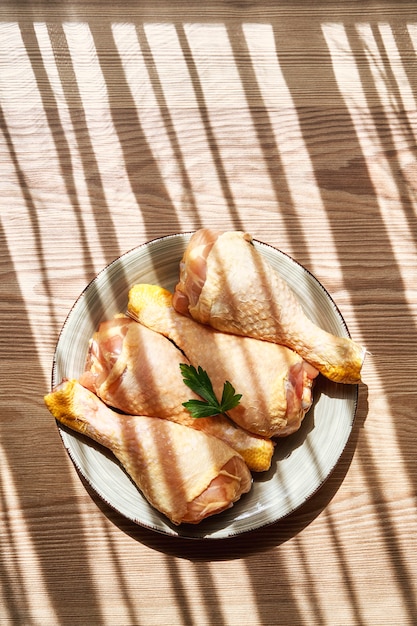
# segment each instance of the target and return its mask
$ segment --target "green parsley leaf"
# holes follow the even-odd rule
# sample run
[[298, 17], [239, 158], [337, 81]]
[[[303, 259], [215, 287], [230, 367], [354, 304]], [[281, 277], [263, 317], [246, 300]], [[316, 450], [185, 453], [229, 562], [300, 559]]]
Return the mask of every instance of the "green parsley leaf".
[[183, 376], [184, 383], [193, 391], [204, 400], [192, 399], [182, 404], [191, 414], [195, 418], [208, 417], [220, 414], [226, 414], [227, 411], [237, 406], [240, 402], [242, 395], [236, 393], [231, 383], [227, 380], [224, 384], [221, 402], [219, 403], [215, 395], [211, 381], [206, 371], [199, 366], [197, 369], [193, 365], [180, 364], [180, 369]]

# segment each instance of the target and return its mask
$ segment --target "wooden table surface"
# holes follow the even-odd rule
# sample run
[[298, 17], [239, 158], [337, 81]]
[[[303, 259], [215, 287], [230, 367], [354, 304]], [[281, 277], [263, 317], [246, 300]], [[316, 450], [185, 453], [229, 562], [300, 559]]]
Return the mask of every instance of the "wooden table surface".
[[[417, 4], [403, 0], [273, 1], [67, 1], [3, 0], [0, 7], [1, 397], [1, 560], [0, 623], [17, 626], [286, 625], [401, 625], [417, 623], [416, 405], [417, 309]], [[54, 348], [62, 325], [79, 293], [102, 268], [125, 252], [151, 239], [204, 226], [245, 231], [289, 254], [311, 271], [330, 292], [346, 321], [353, 338], [369, 348], [352, 436], [333, 473], [316, 494], [286, 519], [234, 538], [214, 541], [177, 540], [135, 525], [108, 507], [79, 477], [63, 446], [55, 422], [44, 406], [43, 395], [49, 391]]]

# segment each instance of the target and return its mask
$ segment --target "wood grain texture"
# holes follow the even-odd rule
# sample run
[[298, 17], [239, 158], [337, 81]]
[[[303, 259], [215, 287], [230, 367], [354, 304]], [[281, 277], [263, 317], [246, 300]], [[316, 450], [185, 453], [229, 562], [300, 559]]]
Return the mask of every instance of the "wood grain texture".
[[[98, 626], [207, 625], [409, 625], [417, 623], [415, 366], [417, 353], [417, 15], [415, 2], [385, 0], [322, 2], [291, 1], [105, 2], [2, 1], [0, 9], [0, 244], [1, 515], [0, 624], [46, 626], [89, 624]], [[176, 541], [135, 526], [107, 507], [77, 475], [42, 400], [49, 387], [54, 348], [63, 322], [79, 294], [99, 270], [123, 253], [150, 239], [203, 226], [244, 230], [291, 255], [316, 275], [338, 304], [353, 337], [368, 347], [354, 430], [339, 464], [318, 493], [286, 520], [234, 539], [216, 542]]]

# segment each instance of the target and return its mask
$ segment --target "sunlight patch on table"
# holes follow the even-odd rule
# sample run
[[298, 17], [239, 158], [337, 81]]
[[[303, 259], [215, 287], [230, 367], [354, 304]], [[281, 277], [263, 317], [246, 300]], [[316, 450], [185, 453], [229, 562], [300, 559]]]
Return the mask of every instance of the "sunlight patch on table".
[[[128, 624], [140, 624], [141, 622], [135, 603], [137, 592], [129, 585], [129, 579], [137, 580], [132, 573], [129, 577], [129, 555], [119, 555], [116, 550], [117, 542], [113, 542], [111, 538], [112, 528], [109, 528], [109, 521], [100, 513], [95, 514], [92, 510], [95, 506], [89, 498], [77, 499], [77, 506], [79, 511], [78, 520], [85, 538], [86, 552], [86, 558], [91, 578], [91, 584], [95, 591], [96, 600], [98, 605], [103, 608], [102, 619], [103, 626], [113, 626], [116, 615], [106, 621], [104, 617], [106, 600], [109, 592], [107, 581], [111, 579], [111, 596], [118, 606], [117, 619], [119, 623]], [[81, 484], [78, 476], [74, 474], [74, 485], [79, 489]], [[103, 581], [103, 571], [106, 571], [106, 577]]]
[[[104, 196], [108, 207], [113, 207], [120, 198], [120, 191], [123, 190], [123, 202], [127, 201], [127, 194], [132, 205], [138, 205], [126, 170], [121, 140], [114, 125], [109, 94], [109, 89], [102, 71], [100, 58], [96, 49], [93, 37], [88, 24], [78, 23], [63, 23], [63, 29], [66, 37], [69, 53], [72, 63], [80, 99], [83, 105], [84, 118], [88, 132], [90, 144], [95, 156], [100, 180], [95, 182]], [[119, 172], [120, 180], [115, 182], [114, 175], [115, 171]], [[114, 236], [117, 236], [118, 229], [114, 228]], [[113, 146], [109, 155], [109, 145]]]
[[[214, 165], [210, 157], [210, 151], [195, 101], [181, 50], [175, 35], [175, 31], [170, 25], [163, 25], [161, 34], [159, 27], [141, 29], [141, 35], [149, 49], [144, 49], [144, 41], [140, 41], [138, 27], [131, 23], [113, 23], [112, 34], [120, 57], [126, 83], [133, 101], [140, 126], [162, 181], [166, 182], [166, 190], [180, 220], [180, 211], [188, 207], [201, 206], [205, 205], [204, 187], [196, 174], [200, 170], [202, 158], [204, 159], [207, 176], [214, 187], [219, 188]], [[158, 40], [160, 36], [165, 43], [169, 42], [169, 49], [173, 54], [171, 75], [166, 76], [162, 73], [167, 59], [159, 59], [162, 68], [158, 68]], [[190, 101], [189, 109], [171, 103], [171, 90], [167, 83], [171, 81], [175, 75], [181, 88], [177, 91]], [[192, 135], [197, 132], [199, 137], [198, 143]], [[195, 228], [200, 223], [194, 214]], [[188, 220], [184, 225], [184, 229], [189, 229]], [[198, 153], [194, 147], [197, 142]]]
[[[415, 169], [416, 163], [409, 130], [404, 129], [401, 113], [404, 102], [399, 101], [396, 92], [406, 99], [408, 106], [415, 106], [413, 102], [409, 102], [408, 81], [406, 85], [407, 89], [402, 91], [402, 83], [398, 80], [394, 90], [392, 85], [387, 82], [386, 71], [381, 52], [376, 45], [373, 32], [367, 24], [358, 25], [357, 29], [362, 41], [370, 71], [373, 77], [374, 83], [392, 130], [391, 136], [396, 148], [394, 159], [386, 155], [386, 150], [378, 131], [377, 124], [368, 103], [367, 86], [362, 84], [360, 71], [345, 28], [342, 24], [323, 24], [322, 29], [331, 55], [335, 77], [342, 97], [351, 116], [351, 120], [367, 166], [367, 170], [375, 190], [375, 195], [391, 246], [394, 255], [401, 250], [402, 258], [397, 258], [398, 272], [402, 271], [404, 246], [407, 246], [410, 256], [416, 257], [415, 233], [412, 232], [402, 201], [402, 192], [399, 186], [395, 158], [399, 169], [406, 166]], [[383, 36], [388, 36], [384, 26], [381, 30]], [[404, 83], [406, 75], [402, 74]]]
[[[254, 585], [253, 573], [248, 570], [246, 558], [234, 561], [234, 571], [233, 580], [230, 576], [230, 564], [228, 561], [212, 562], [207, 563], [210, 574], [210, 587], [215, 589], [218, 599], [218, 611], [221, 611], [224, 622], [219, 622], [226, 624], [262, 624], [263, 622], [259, 608], [259, 600], [256, 595], [256, 588]], [[245, 596], [243, 601], [240, 590], [245, 589]]]
[[[316, 570], [317, 562], [310, 557], [308, 546], [308, 539], [301, 533], [293, 538], [289, 547], [289, 554], [286, 559], [286, 570], [289, 581], [288, 586], [293, 589], [294, 602], [296, 603], [300, 616], [303, 616], [305, 624], [331, 624], [334, 620], [332, 609], [323, 599], [323, 584], [317, 584]], [[354, 624], [354, 607], [347, 583], [346, 563], [341, 548], [335, 545], [334, 536], [327, 525], [326, 530], [321, 537], [323, 559], [326, 559], [327, 567], [325, 585], [339, 588], [339, 596], [338, 600], [344, 607], [346, 613]], [[327, 510], [322, 515], [329, 518]], [[336, 542], [340, 543], [342, 539], [338, 538]]]
[[395, 157], [402, 171], [411, 166], [415, 170], [417, 166], [417, 159], [414, 152], [417, 135], [416, 125], [417, 119], [417, 104], [391, 28], [390, 24], [379, 24], [378, 34], [382, 43], [380, 46], [373, 29], [369, 24], [358, 24], [357, 31], [363, 46], [365, 55], [381, 105], [385, 112], [393, 143], [396, 149]]
[[[305, 213], [311, 211], [323, 225], [327, 225], [328, 238], [326, 243], [333, 258], [338, 258], [335, 243], [331, 236], [332, 229], [316, 178], [313, 164], [303, 134], [294, 100], [281, 68], [279, 56], [276, 48], [274, 31], [271, 24], [244, 24], [243, 29], [257, 82], [273, 131], [274, 142], [281, 159], [294, 210], [300, 214], [300, 220], [304, 219]], [[317, 258], [315, 241], [310, 239], [307, 234], [305, 241], [311, 261], [311, 268], [313, 272], [320, 270], [321, 258]], [[283, 137], [281, 126], [281, 111], [285, 109], [286, 127], [292, 128], [291, 137]], [[331, 267], [340, 282], [343, 278], [341, 266]], [[304, 184], [300, 185], [300, 166], [304, 173]]]
[[[25, 615], [26, 623], [58, 623], [59, 621], [52, 604], [49, 599], [48, 590], [36, 547], [32, 539], [31, 534], [22, 512], [23, 508], [14, 481], [12, 469], [9, 467], [7, 455], [0, 443], [1, 487], [2, 501], [7, 528], [3, 534], [4, 542], [2, 546], [3, 567], [5, 568], [4, 577], [19, 586], [15, 595], [16, 603], [19, 597], [24, 605], [21, 609], [21, 615]], [[13, 615], [6, 616], [3, 612], [2, 619], [9, 618], [13, 623]], [[7, 603], [3, 603], [3, 610], [6, 610]], [[30, 569], [26, 566], [30, 562]]]
[[[69, 159], [64, 171], [62, 163], [57, 163], [57, 168], [61, 169], [64, 180], [62, 187], [67, 189], [69, 195], [67, 206], [63, 207], [63, 211], [72, 205], [77, 213], [76, 226], [85, 247], [95, 249], [90, 254], [90, 262], [94, 263], [94, 267], [97, 272], [106, 264], [105, 254], [97, 254], [97, 245], [101, 241], [96, 220], [91, 220], [91, 215], [95, 209], [91, 196], [91, 189], [86, 162], [86, 148], [87, 142], [82, 128], [78, 123], [83, 117], [74, 112], [74, 100], [68, 102], [68, 95], [65, 91], [60, 70], [62, 63], [56, 55], [54, 49], [56, 42], [51, 40], [51, 35], [47, 25], [42, 22], [34, 24], [44, 69], [49, 81], [49, 86], [54, 99], [54, 108], [59, 116], [61, 128], [66, 128], [65, 136], [58, 147], [62, 146], [66, 155]], [[115, 184], [108, 186], [108, 201], [112, 207], [114, 203], [110, 196]], [[130, 203], [134, 203], [134, 199], [130, 195], [129, 199]], [[67, 68], [64, 72], [71, 73], [68, 69], [69, 62], [67, 62]], [[76, 119], [77, 127], [72, 122]], [[72, 94], [78, 90], [71, 89]], [[121, 199], [119, 195], [117, 199], [119, 203]]]
[[417, 23], [414, 24], [407, 24], [407, 29], [413, 49], [417, 57]]
[[[4, 172], [10, 183], [12, 179], [19, 195], [20, 208], [2, 215], [2, 220], [21, 291], [28, 307], [33, 306], [33, 298], [44, 307], [46, 294], [49, 303], [51, 324], [60, 313], [53, 305], [48, 288], [58, 278], [45, 266], [46, 253], [55, 250], [57, 255], [73, 257], [74, 239], [82, 243], [83, 255], [60, 274], [62, 286], [87, 275], [88, 266], [93, 262], [97, 272], [106, 263], [105, 255], [99, 252], [100, 237], [95, 229], [96, 222], [90, 219], [92, 208], [81, 147], [78, 142], [58, 69], [59, 60], [54, 51], [47, 25], [36, 21], [34, 28], [41, 60], [34, 64], [33, 51], [27, 50], [18, 23], [0, 23], [0, 37], [9, 44], [3, 49], [0, 79], [0, 94], [5, 125], [3, 141], [7, 155], [4, 164]], [[27, 221], [26, 238], [20, 248], [12, 244], [18, 225], [17, 210]], [[51, 230], [49, 209], [62, 209], [66, 229]], [[43, 328], [35, 324], [31, 333], [41, 352], [44, 347]], [[37, 135], [42, 136], [42, 158], [48, 167], [40, 167]], [[33, 284], [34, 269], [43, 278], [39, 283]], [[32, 255], [32, 264], [28, 273], [27, 256]], [[33, 141], [20, 141], [27, 136], [34, 136]], [[79, 290], [86, 282], [81, 278]], [[45, 372], [46, 379], [50, 378], [50, 372]], [[65, 128], [65, 137], [59, 133]], [[16, 73], [16, 63], [20, 70]]]
[[242, 68], [232, 43], [226, 25], [221, 23], [198, 24], [186, 23], [183, 28], [191, 56], [190, 66], [193, 70], [193, 80], [198, 98], [198, 105], [203, 113], [206, 126], [210, 131], [212, 147], [216, 152], [218, 160], [217, 166], [227, 182], [227, 187], [238, 212], [243, 195], [248, 194], [247, 202], [256, 202], [261, 188], [263, 198], [276, 200], [265, 160], [265, 156], [258, 137], [254, 114], [249, 106], [248, 97], [242, 77]]
[[[401, 489], [405, 495], [412, 494], [414, 488], [409, 478], [409, 474], [407, 466], [407, 461], [403, 458], [401, 450], [402, 446], [399, 437], [401, 432], [398, 422], [402, 416], [393, 413], [390, 404], [391, 400], [384, 393], [380, 392], [375, 396], [372, 395], [372, 389], [384, 390], [384, 380], [379, 376], [380, 366], [378, 362], [382, 355], [379, 355], [375, 358], [371, 355], [367, 355], [364, 366], [364, 382], [370, 381], [368, 387], [370, 395], [368, 401], [372, 407], [374, 412], [379, 416], [380, 424], [375, 426], [377, 435], [382, 423], [383, 431], [379, 436], [379, 442], [382, 436], [389, 444], [391, 452], [390, 455], [391, 462], [395, 461], [399, 484], [401, 485]], [[382, 468], [379, 477], [382, 492], [383, 492], [388, 502], [392, 496], [392, 484], [385, 480], [386, 464], [381, 464], [381, 460], [375, 451], [373, 468]], [[373, 441], [377, 439], [372, 436], [372, 431], [370, 431], [368, 445], [371, 452], [374, 450]], [[365, 435], [369, 431], [365, 429]]]

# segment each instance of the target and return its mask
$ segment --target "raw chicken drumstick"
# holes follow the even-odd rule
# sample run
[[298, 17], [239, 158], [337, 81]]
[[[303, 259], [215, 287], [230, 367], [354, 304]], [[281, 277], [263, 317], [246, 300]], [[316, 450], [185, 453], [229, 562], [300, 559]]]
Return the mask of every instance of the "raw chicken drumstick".
[[312, 383], [318, 372], [295, 352], [286, 347], [252, 338], [223, 333], [180, 314], [172, 307], [172, 294], [161, 287], [154, 285], [138, 284], [129, 289], [128, 312], [134, 319], [169, 338], [183, 352], [194, 367], [201, 366], [209, 374], [217, 398], [221, 396], [224, 381], [228, 380], [242, 396], [238, 406], [228, 411], [229, 417], [246, 430], [267, 437], [284, 436], [297, 431], [312, 402]]
[[196, 524], [208, 516], [221, 512], [233, 505], [251, 486], [251, 475], [242, 457], [219, 439], [179, 424], [155, 417], [121, 415], [108, 407], [93, 393], [80, 385], [76, 380], [65, 381], [45, 397], [45, 403], [52, 414], [58, 421], [98, 442], [113, 452], [150, 504], [165, 515], [176, 525], [184, 522]]
[[128, 317], [119, 315], [113, 319], [102, 323], [90, 342], [90, 347], [85, 371], [80, 378], [80, 383], [95, 393], [108, 405], [129, 414], [155, 416], [177, 422], [220, 438], [242, 455], [252, 471], [266, 471], [270, 467], [274, 446], [271, 440], [247, 432], [223, 416], [219, 415], [205, 418], [194, 419], [182, 404], [190, 399], [200, 399], [184, 383], [179, 367], [180, 363], [189, 363], [185, 356], [165, 337]]
[[289, 346], [330, 380], [345, 383], [358, 383], [361, 379], [361, 372], [366, 350], [348, 338], [335, 336], [318, 327], [305, 314], [298, 300], [288, 285], [256, 249], [249, 234], [238, 231], [226, 232], [221, 234], [202, 228], [193, 235], [180, 264], [180, 278], [175, 291], [173, 304], [177, 311], [190, 316], [199, 322], [223, 331], [251, 337]]

